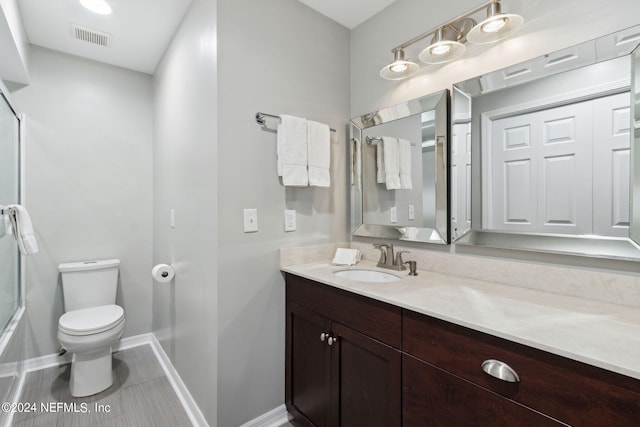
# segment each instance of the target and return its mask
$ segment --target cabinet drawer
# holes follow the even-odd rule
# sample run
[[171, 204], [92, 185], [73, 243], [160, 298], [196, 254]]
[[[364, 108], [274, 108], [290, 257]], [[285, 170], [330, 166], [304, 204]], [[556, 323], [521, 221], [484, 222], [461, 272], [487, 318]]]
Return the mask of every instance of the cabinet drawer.
[[401, 348], [401, 336], [402, 312], [400, 308], [349, 292], [338, 289], [287, 273], [286, 278], [286, 296], [288, 300], [295, 304], [305, 307], [334, 321], [347, 325], [353, 329], [396, 348]]
[[[640, 419], [640, 381], [635, 379], [466, 328], [409, 311], [403, 311], [403, 351], [458, 376], [568, 424], [600, 426], [604, 425], [637, 426]], [[520, 378], [518, 383], [510, 383], [494, 378], [483, 372], [480, 365], [487, 359], [494, 359], [504, 362], [516, 371]]]
[[429, 364], [420, 361], [410, 356], [403, 355], [403, 427], [473, 426], [482, 427], [509, 427], [513, 426], [528, 427], [558, 427], [566, 425], [529, 408], [448, 373]]

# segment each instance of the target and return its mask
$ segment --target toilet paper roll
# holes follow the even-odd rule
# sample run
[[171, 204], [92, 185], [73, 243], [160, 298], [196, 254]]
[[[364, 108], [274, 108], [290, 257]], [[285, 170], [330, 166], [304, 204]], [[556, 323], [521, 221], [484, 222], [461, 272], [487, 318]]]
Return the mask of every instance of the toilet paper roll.
[[152, 275], [155, 280], [161, 283], [165, 283], [171, 281], [175, 274], [175, 270], [171, 265], [163, 264], [159, 264], [154, 266], [152, 270]]

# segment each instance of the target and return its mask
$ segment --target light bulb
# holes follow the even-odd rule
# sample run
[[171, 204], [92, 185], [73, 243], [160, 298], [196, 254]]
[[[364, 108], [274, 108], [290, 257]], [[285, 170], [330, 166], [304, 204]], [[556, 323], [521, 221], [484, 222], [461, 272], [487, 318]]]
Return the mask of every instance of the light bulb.
[[391, 65], [390, 70], [393, 72], [400, 73], [406, 71], [408, 67], [406, 63], [399, 63]]
[[431, 48], [430, 52], [434, 55], [443, 55], [449, 53], [451, 50], [451, 46], [448, 44], [444, 44], [444, 43], [435, 46]]
[[509, 17], [501, 17], [496, 19], [495, 19], [485, 23], [481, 26], [483, 32], [490, 33], [496, 33], [498, 32], [507, 25], [509, 21]]

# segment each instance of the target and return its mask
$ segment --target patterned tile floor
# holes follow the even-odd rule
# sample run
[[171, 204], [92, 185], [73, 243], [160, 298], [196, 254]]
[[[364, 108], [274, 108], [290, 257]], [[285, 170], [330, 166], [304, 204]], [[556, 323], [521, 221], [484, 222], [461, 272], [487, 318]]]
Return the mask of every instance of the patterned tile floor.
[[[173, 390], [150, 346], [145, 345], [113, 353], [114, 383], [110, 388], [98, 394], [82, 398], [75, 398], [70, 395], [69, 388], [70, 364], [27, 373], [21, 403], [36, 404], [37, 411], [26, 413], [16, 413], [12, 425], [16, 427], [122, 427], [126, 426], [145, 427], [184, 427], [192, 425], [176, 394]], [[49, 412], [43, 410], [42, 403]]]

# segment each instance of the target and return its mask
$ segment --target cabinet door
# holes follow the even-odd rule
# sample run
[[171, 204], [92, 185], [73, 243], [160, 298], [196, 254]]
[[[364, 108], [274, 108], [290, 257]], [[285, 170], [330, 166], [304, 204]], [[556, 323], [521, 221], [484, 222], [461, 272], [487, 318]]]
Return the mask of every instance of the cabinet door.
[[[331, 325], [329, 320], [315, 313], [293, 304], [287, 301], [286, 350], [286, 402], [288, 410], [301, 422], [310, 421], [314, 425], [322, 427], [332, 425], [329, 412], [331, 395], [330, 368], [331, 357], [330, 352], [332, 348], [320, 339], [321, 334], [330, 332]], [[300, 415], [305, 416], [307, 420], [303, 419]]]
[[566, 426], [566, 425], [492, 392], [407, 355], [402, 356], [403, 374], [403, 425], [407, 427], [450, 426], [480, 427], [523, 426], [539, 427], [550, 426]]
[[339, 413], [339, 424], [343, 427], [392, 427], [401, 425], [401, 353], [397, 350], [340, 324], [333, 323], [332, 334], [339, 339], [332, 347], [333, 391], [333, 411]]

